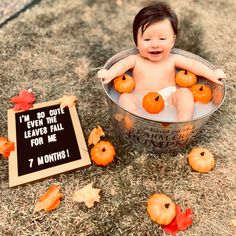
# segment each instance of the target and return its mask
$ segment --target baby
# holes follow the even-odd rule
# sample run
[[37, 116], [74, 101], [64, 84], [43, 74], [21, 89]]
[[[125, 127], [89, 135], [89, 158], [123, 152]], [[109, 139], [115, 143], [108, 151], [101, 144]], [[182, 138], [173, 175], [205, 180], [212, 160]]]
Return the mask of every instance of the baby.
[[176, 108], [177, 116], [177, 121], [187, 121], [192, 120], [194, 109], [194, 100], [191, 91], [187, 88], [176, 88], [175, 78], [176, 68], [188, 70], [195, 74], [206, 78], [214, 82], [222, 85], [221, 78], [226, 78], [224, 73], [221, 69], [212, 70], [200, 62], [177, 54], [172, 54], [171, 50], [174, 45], [177, 33], [178, 21], [176, 14], [169, 6], [163, 3], [159, 3], [145, 7], [140, 10], [136, 16], [133, 23], [133, 37], [138, 50], [138, 54], [129, 56], [115, 63], [109, 70], [103, 69], [98, 72], [98, 78], [102, 79], [104, 83], [108, 83], [115, 78], [132, 69], [132, 75], [135, 81], [135, 90], [131, 93], [124, 93], [119, 96], [119, 105], [123, 108], [137, 115], [137, 109], [140, 105], [137, 101], [137, 95], [144, 95], [151, 91], [155, 91], [162, 95], [165, 101], [167, 101]]

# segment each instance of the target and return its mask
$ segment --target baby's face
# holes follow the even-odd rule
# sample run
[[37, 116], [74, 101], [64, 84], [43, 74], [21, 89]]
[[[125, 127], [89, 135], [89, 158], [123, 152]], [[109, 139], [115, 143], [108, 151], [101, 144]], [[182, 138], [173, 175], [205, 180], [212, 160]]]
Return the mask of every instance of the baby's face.
[[158, 62], [163, 60], [169, 56], [172, 47], [173, 47], [175, 40], [175, 35], [173, 30], [171, 24], [168, 19], [167, 19], [151, 24], [144, 32], [142, 35], [140, 28], [138, 33], [137, 40], [137, 47], [141, 56], [150, 60], [154, 62]]

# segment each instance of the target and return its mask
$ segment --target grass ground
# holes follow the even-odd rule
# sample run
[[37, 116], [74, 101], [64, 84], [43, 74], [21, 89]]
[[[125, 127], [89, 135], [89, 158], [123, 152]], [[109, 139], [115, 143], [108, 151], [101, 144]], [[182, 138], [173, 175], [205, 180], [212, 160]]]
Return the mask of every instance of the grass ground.
[[[8, 184], [8, 162], [0, 158], [0, 235], [151, 235], [164, 235], [160, 227], [152, 222], [146, 212], [146, 201], [148, 196], [157, 192], [162, 192], [168, 195], [183, 208], [191, 207], [194, 213], [193, 226], [178, 235], [225, 236], [236, 235], [231, 221], [236, 218], [236, 181], [235, 128], [236, 60], [235, 19], [236, 5], [235, 1], [190, 0], [186, 2], [182, 0], [168, 1], [176, 11], [181, 23], [181, 32], [176, 46], [201, 55], [226, 72], [227, 76], [227, 96], [223, 105], [211, 118], [189, 146], [184, 150], [176, 154], [155, 154], [140, 153], [119, 142], [109, 120], [107, 103], [101, 84], [96, 78], [97, 68], [102, 66], [108, 58], [118, 52], [133, 46], [131, 29], [133, 17], [139, 9], [151, 1], [124, 0], [123, 5], [117, 6], [116, 1], [94, 0], [43, 0], [38, 5], [7, 24], [0, 30], [0, 109], [0, 136], [7, 136], [7, 109], [12, 107], [9, 99], [23, 89], [32, 88], [37, 98], [37, 103], [57, 99], [65, 94], [72, 94], [78, 97], [78, 110], [85, 136], [98, 124], [102, 126], [108, 137], [115, 145], [117, 152], [116, 161], [107, 167], [103, 168], [93, 165], [88, 168], [60, 175], [30, 184], [9, 189]], [[187, 163], [186, 154], [195, 145], [206, 147], [214, 153], [216, 161], [216, 168], [206, 175], [193, 172]], [[59, 208], [51, 213], [33, 213], [35, 202], [52, 184], [58, 184], [62, 186], [61, 190], [65, 195]], [[94, 181], [94, 186], [101, 189], [101, 201], [89, 210], [84, 204], [72, 202], [71, 193], [82, 186]]]

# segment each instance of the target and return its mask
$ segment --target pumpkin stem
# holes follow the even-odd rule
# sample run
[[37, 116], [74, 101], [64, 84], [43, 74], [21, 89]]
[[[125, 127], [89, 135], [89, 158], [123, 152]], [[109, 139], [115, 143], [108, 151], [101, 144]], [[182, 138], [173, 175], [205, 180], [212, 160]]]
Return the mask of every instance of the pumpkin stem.
[[158, 101], [159, 100], [159, 96], [158, 95], [155, 99], [155, 101]]
[[199, 90], [199, 91], [203, 91], [203, 86], [201, 86]]
[[165, 208], [167, 208], [168, 209], [170, 205], [171, 204], [167, 203], [165, 204]]
[[106, 150], [104, 146], [102, 149], [102, 152], [105, 152]]
[[125, 75], [124, 77], [123, 75], [122, 80], [126, 80]]
[[205, 152], [201, 152], [200, 155], [203, 156], [204, 156]]
[[185, 68], [184, 72], [185, 71], [184, 73], [187, 74], [187, 70]]

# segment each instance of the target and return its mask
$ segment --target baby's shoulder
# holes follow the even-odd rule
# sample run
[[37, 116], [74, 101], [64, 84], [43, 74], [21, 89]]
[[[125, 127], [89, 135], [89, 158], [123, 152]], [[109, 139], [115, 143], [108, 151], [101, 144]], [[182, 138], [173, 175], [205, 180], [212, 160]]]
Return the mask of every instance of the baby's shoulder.
[[130, 64], [135, 64], [136, 60], [136, 55], [130, 55], [126, 57], [121, 61], [125, 61], [123, 62]]
[[179, 54], [171, 53], [170, 55], [171, 59], [175, 61], [175, 62], [187, 59], [185, 56]]

